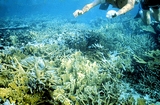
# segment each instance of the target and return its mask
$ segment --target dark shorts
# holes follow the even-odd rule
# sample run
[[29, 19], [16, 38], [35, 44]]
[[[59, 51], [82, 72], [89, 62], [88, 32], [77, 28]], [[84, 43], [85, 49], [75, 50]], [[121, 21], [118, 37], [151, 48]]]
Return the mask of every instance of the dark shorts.
[[160, 0], [141, 0], [141, 6], [143, 10], [149, 10], [149, 8], [157, 9], [160, 8]]

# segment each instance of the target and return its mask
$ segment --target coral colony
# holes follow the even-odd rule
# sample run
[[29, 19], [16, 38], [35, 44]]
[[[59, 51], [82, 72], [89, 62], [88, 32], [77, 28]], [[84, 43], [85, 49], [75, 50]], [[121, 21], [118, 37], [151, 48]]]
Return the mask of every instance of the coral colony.
[[[5, 24], [1, 23], [4, 28], [0, 29], [1, 46], [0, 53], [0, 104], [7, 105], [160, 105], [160, 50], [158, 49], [159, 45], [155, 43], [155, 39], [152, 37], [155, 33], [152, 27], [140, 25], [140, 20], [136, 20], [125, 18], [117, 18], [111, 22], [101, 19], [90, 20], [91, 25], [80, 23], [74, 23], [70, 20], [59, 18], [52, 19], [46, 21], [45, 17], [40, 19], [36, 19], [36, 24], [27, 18], [23, 20], [17, 19], [3, 20]], [[21, 28], [6, 28], [13, 25], [10, 22], [11, 20], [13, 24], [26, 23], [27, 27], [17, 26]], [[123, 24], [118, 22], [120, 19], [124, 21]]]

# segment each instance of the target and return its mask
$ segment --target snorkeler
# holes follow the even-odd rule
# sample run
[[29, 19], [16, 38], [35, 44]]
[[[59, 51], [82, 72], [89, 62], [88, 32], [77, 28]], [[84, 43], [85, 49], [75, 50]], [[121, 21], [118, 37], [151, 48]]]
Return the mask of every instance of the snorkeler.
[[73, 13], [74, 17], [76, 17], [85, 13], [91, 9], [92, 8], [100, 4], [101, 4], [100, 9], [106, 9], [108, 8], [110, 4], [114, 7], [119, 8], [119, 11], [111, 10], [108, 11], [106, 15], [107, 18], [112, 18], [123, 14], [127, 12], [133, 8], [135, 4], [135, 0], [94, 0], [94, 1], [86, 5], [81, 9], [83, 10], [77, 10]]
[[140, 0], [140, 2], [142, 10], [140, 12], [141, 17], [144, 23], [148, 25], [152, 23], [151, 15], [155, 20], [155, 21], [160, 22], [160, 0]]

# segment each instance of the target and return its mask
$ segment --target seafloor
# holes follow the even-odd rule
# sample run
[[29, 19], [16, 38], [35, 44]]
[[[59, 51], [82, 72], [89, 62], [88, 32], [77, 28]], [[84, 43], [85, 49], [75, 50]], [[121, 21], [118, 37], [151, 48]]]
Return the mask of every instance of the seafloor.
[[87, 23], [80, 22], [70, 19], [64, 19], [61, 17], [48, 17], [38, 18], [38, 15], [37, 18], [33, 17], [27, 18], [1, 18], [0, 21], [0, 93], [0, 105], [160, 105], [160, 39], [159, 34], [160, 28], [159, 24], [150, 26], [146, 26], [138, 19], [134, 19], [127, 17], [119, 17], [109, 20], [100, 18], [91, 20]]

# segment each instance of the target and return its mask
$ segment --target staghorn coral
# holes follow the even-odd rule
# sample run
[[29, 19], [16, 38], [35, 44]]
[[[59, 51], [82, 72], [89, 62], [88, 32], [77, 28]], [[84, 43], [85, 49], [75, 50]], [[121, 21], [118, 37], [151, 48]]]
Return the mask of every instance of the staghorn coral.
[[154, 50], [144, 53], [146, 54], [142, 56], [142, 58], [137, 57], [139, 56], [134, 55], [134, 58], [137, 63], [141, 64], [145, 64], [147, 67], [149, 69], [154, 72], [158, 72], [155, 74], [159, 73], [160, 67], [160, 50], [156, 49], [158, 50]]
[[[134, 24], [138, 24], [137, 21], [122, 21], [128, 23], [129, 23], [130, 28], [125, 28], [125, 24], [119, 23], [119, 20], [112, 20], [116, 23], [109, 22], [100, 19], [101, 24], [97, 23], [91, 23], [95, 27], [91, 27], [85, 24], [74, 24], [67, 20], [66, 19], [62, 20], [58, 19], [46, 20], [47, 19], [41, 20], [41, 19], [36, 21], [36, 23], [29, 23], [33, 27], [25, 32], [24, 37], [26, 37], [26, 35], [30, 35], [28, 39], [24, 41], [26, 44], [19, 44], [20, 48], [16, 46], [14, 47], [8, 47], [0, 52], [0, 79], [3, 81], [0, 81], [0, 90], [5, 91], [4, 93], [1, 93], [0, 101], [1, 105], [9, 100], [11, 104], [12, 103], [18, 104], [35, 104], [40, 105], [44, 104], [59, 105], [59, 104], [66, 105], [84, 105], [89, 104], [96, 105], [100, 105], [107, 104], [105, 105], [118, 104], [127, 105], [136, 103], [138, 100], [132, 97], [131, 87], [128, 89], [124, 88], [127, 83], [126, 83], [121, 79], [130, 74], [125, 74], [124, 71], [133, 72], [138, 69], [133, 68], [133, 63], [131, 58], [134, 53], [137, 56], [134, 58], [141, 58], [142, 53], [150, 50], [154, 48], [154, 43], [152, 42], [152, 38], [148, 37], [148, 35], [141, 35], [140, 30], [135, 28]], [[127, 95], [123, 99], [119, 99], [124, 91]], [[128, 79], [133, 80], [133, 77], [137, 79], [136, 75]], [[149, 93], [145, 90], [146, 94], [154, 93], [154, 90]], [[151, 79], [155, 82], [155, 77]], [[23, 35], [19, 38], [22, 39]], [[142, 78], [147, 79], [145, 76]], [[16, 41], [15, 41], [15, 43], [20, 43]], [[140, 90], [145, 88], [139, 88]], [[28, 40], [30, 38], [33, 40]], [[35, 41], [33, 43], [34, 37]], [[23, 42], [21, 39], [20, 42]], [[145, 62], [147, 61], [143, 59]], [[146, 102], [148, 101], [146, 98]]]
[[158, 73], [159, 70], [160, 72], [160, 50], [156, 49], [158, 50], [153, 50], [145, 54], [145, 57], [147, 58], [144, 58], [146, 62], [147, 61], [148, 68], [152, 70], [153, 70], [153, 71]]
[[[66, 94], [70, 94], [68, 95], [75, 96], [76, 100], [78, 100], [78, 103], [83, 104], [87, 104], [85, 103], [92, 104], [103, 104], [112, 102], [115, 103], [117, 102], [116, 97], [118, 97], [119, 91], [117, 86], [115, 85], [119, 83], [118, 77], [113, 79], [111, 75], [109, 69], [108, 72], [102, 72], [101, 70], [101, 74], [99, 71], [101, 68], [98, 63], [94, 62], [93, 63], [88, 60], [87, 59], [87, 58], [82, 57], [81, 52], [76, 52], [70, 56], [66, 58], [63, 58], [62, 61], [61, 65], [59, 69], [57, 69], [58, 74], [62, 79], [62, 84], [63, 84], [61, 88], [65, 90]], [[103, 66], [104, 71], [105, 69], [107, 70], [106, 66]], [[105, 101], [104, 98], [107, 97], [109, 98]], [[73, 100], [71, 100], [72, 103], [76, 102]], [[116, 72], [115, 74], [111, 74], [113, 75], [117, 75]], [[107, 94], [107, 92], [112, 94]]]
[[[115, 89], [115, 85], [119, 83], [119, 82], [118, 78], [114, 78], [113, 79], [108, 70], [108, 73], [103, 72], [99, 73], [99, 71], [101, 68], [98, 63], [94, 62], [93, 63], [83, 57], [81, 52], [76, 52], [68, 56], [62, 56], [59, 66], [55, 66], [53, 67], [54, 62], [53, 61], [43, 60], [44, 63], [40, 63], [40, 58], [36, 57], [32, 57], [27, 59], [23, 59], [20, 63], [15, 57], [10, 59], [14, 60], [12, 61], [14, 62], [8, 64], [2, 63], [1, 73], [5, 74], [2, 71], [6, 70], [6, 68], [10, 68], [8, 70], [7, 76], [12, 75], [9, 82], [8, 79], [10, 77], [4, 77], [4, 80], [8, 80], [7, 81], [3, 86], [5, 87], [0, 88], [1, 90], [5, 91], [6, 96], [4, 93], [0, 93], [1, 98], [2, 98], [4, 102], [8, 98], [11, 103], [20, 104], [24, 104], [47, 103], [52, 103], [56, 104], [60, 103], [65, 105], [78, 104], [83, 104], [90, 103], [94, 104], [99, 103], [111, 103], [109, 102], [116, 103], [116, 97], [119, 96], [115, 94], [119, 94], [117, 89]], [[45, 96], [43, 95], [49, 95], [49, 97], [47, 96], [45, 100], [41, 100], [41, 98]], [[106, 96], [108, 97], [107, 102], [104, 100]], [[110, 92], [110, 95], [104, 93]], [[111, 74], [116, 76], [116, 71], [115, 74]], [[103, 68], [105, 71], [105, 66]], [[89, 95], [88, 99], [86, 97]], [[38, 61], [37, 63], [34, 61]], [[114, 88], [111, 87], [114, 86]], [[36, 63], [31, 63], [34, 62]], [[51, 69], [52, 71], [49, 70]], [[94, 87], [94, 92], [93, 90]], [[112, 101], [115, 100], [114, 102]]]
[[[159, 86], [160, 82], [159, 80], [160, 70], [160, 59], [159, 61], [160, 57], [160, 50], [156, 49], [158, 50], [153, 50], [145, 53], [143, 56], [139, 57], [135, 55], [134, 56], [133, 58], [135, 62], [134, 63], [134, 67], [136, 68], [132, 75], [138, 77], [136, 78], [140, 78], [136, 81], [131, 81], [139, 84], [137, 85], [135, 85], [135, 87], [140, 93], [145, 94], [150, 94], [149, 96], [153, 98], [155, 98], [155, 100], [159, 100], [160, 96], [159, 92], [160, 90], [159, 91], [160, 84]], [[140, 87], [141, 87], [141, 89], [137, 89]]]

